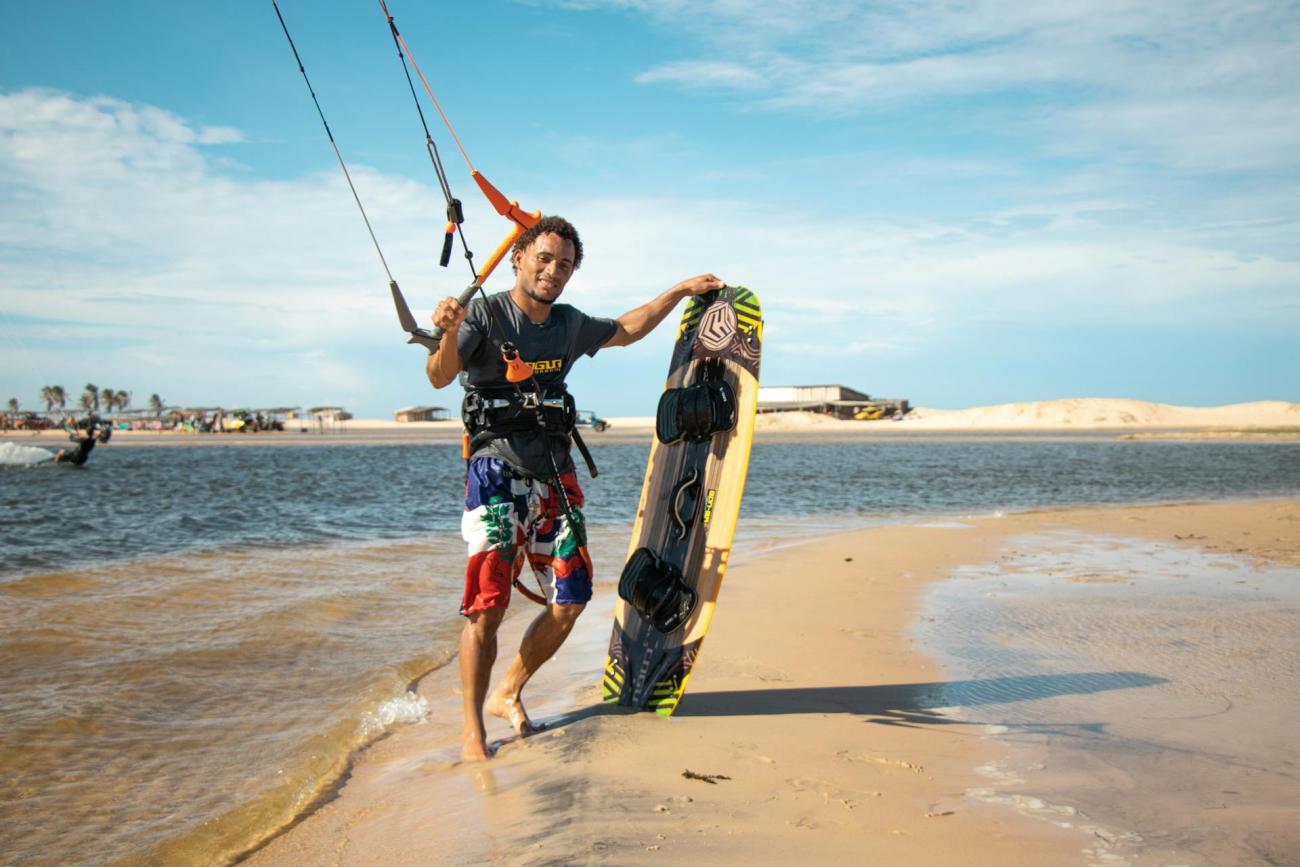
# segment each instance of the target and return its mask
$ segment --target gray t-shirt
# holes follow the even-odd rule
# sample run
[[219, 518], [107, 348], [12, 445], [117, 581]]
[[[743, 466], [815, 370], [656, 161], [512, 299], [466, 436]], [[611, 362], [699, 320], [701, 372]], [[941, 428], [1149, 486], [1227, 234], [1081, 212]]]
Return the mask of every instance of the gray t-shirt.
[[[576, 360], [584, 354], [593, 356], [617, 331], [617, 323], [611, 319], [591, 317], [570, 305], [559, 303], [552, 305], [550, 316], [540, 325], [535, 324], [516, 306], [508, 291], [489, 295], [486, 303], [480, 294], [469, 303], [467, 317], [458, 334], [457, 344], [462, 368], [460, 383], [466, 387], [506, 386], [505, 364], [501, 357], [501, 344], [506, 338], [518, 349], [521, 358], [533, 365], [536, 380], [543, 388], [563, 383]], [[475, 451], [472, 457], [496, 456], [529, 476], [547, 479], [553, 472], [546, 450], [549, 439], [560, 473], [573, 469], [567, 436], [546, 436], [539, 432], [521, 432], [490, 440]], [[504, 325], [509, 337], [503, 338], [487, 308], [488, 302]]]

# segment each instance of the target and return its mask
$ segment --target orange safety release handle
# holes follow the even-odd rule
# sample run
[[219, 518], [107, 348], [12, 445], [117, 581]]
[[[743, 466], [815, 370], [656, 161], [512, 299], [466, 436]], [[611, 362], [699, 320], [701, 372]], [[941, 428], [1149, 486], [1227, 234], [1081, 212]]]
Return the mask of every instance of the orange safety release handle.
[[522, 383], [532, 377], [534, 372], [531, 364], [520, 358], [518, 352], [512, 344], [506, 342], [502, 347], [502, 357], [507, 366], [506, 378], [509, 383]]

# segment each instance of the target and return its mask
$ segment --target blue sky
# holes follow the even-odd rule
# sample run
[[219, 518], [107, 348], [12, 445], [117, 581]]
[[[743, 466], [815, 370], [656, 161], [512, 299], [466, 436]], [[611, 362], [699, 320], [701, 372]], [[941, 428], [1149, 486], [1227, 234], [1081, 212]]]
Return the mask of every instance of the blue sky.
[[[935, 2], [588, 0], [438, 4], [393, 0], [389, 8], [480, 170], [525, 207], [568, 216], [582, 231], [588, 255], [564, 299], [598, 315], [617, 315], [686, 277], [706, 270], [760, 293], [767, 322], [763, 382], [774, 385], [835, 382], [922, 405], [954, 407], [1058, 397], [1115, 396], [1197, 405], [1300, 396], [1300, 13], [1293, 2]], [[455, 390], [435, 394], [423, 378], [423, 351], [403, 344], [380, 267], [269, 3], [80, 2], [13, 6], [0, 59], [0, 396], [36, 408], [41, 385], [95, 383], [182, 405], [340, 405], [379, 418], [406, 404], [458, 404]], [[377, 2], [283, 0], [283, 11], [394, 273], [420, 316], [465, 285], [466, 268], [437, 268], [443, 209], [405, 82]], [[579, 366], [572, 379], [581, 404], [610, 415], [651, 414], [667, 368], [671, 327], [637, 345], [603, 353]], [[432, 127], [467, 212], [467, 237], [481, 261], [508, 228], [480, 200], [441, 125]], [[488, 289], [509, 288], [503, 269]]]

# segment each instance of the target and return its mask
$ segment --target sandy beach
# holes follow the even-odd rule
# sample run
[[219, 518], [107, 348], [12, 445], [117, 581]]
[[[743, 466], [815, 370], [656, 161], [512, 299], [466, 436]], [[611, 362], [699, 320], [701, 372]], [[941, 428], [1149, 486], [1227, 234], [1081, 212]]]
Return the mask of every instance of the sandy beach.
[[[873, 528], [788, 547], [771, 542], [737, 554], [699, 666], [676, 717], [605, 712], [595, 692], [615, 589], [609, 572], [574, 637], [530, 687], [533, 710], [554, 728], [525, 742], [512, 739], [503, 723], [488, 730], [502, 745], [496, 760], [480, 766], [457, 763], [456, 721], [436, 718], [399, 730], [358, 755], [346, 778], [301, 821], [251, 854], [252, 864], [597, 863], [863, 863], [957, 864], [1246, 863], [1239, 858], [1214, 861], [1149, 842], [1141, 851], [1123, 829], [1105, 829], [1068, 810], [1014, 809], [1032, 801], [988, 773], [1009, 750], [989, 728], [933, 703], [947, 679], [940, 661], [916, 646], [915, 631], [925, 594], [960, 567], [995, 564], [1028, 539], [1044, 539], [1049, 562], [1062, 533], [1114, 540], [1144, 540], [1184, 551], [1239, 559], [1249, 570], [1300, 566], [1300, 501], [1291, 500], [1056, 511]], [[1259, 791], [1242, 791], [1234, 808], [1190, 819], [1218, 823], [1226, 836], [1249, 831], [1264, 864], [1295, 857], [1297, 808], [1260, 784]], [[417, 685], [432, 707], [455, 707], [458, 686], [445, 668]], [[526, 618], [515, 616], [507, 624], [502, 648], [513, 647]]]

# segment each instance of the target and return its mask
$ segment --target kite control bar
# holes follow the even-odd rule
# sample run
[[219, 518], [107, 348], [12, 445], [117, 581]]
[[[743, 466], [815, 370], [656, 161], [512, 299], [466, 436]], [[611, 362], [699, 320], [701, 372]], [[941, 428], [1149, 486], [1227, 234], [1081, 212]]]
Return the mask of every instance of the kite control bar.
[[[459, 232], [473, 278], [471, 283], [457, 298], [463, 307], [476, 292], [482, 292], [482, 285], [496, 267], [508, 254], [520, 235], [541, 220], [541, 211], [525, 212], [517, 201], [509, 200], [477, 171], [400, 32], [384, 0], [377, 1], [390, 29], [425, 135], [426, 146], [447, 204], [447, 220], [440, 264], [446, 266], [449, 262], [453, 236]], [[511, 231], [491, 254], [481, 270], [476, 269], [460, 226], [464, 219], [460, 201], [453, 196], [437, 147], [431, 135], [410, 74], [410, 68], [414, 70], [466, 163], [474, 180], [498, 214], [512, 221]], [[444, 331], [436, 326], [431, 333], [418, 328], [398, 288], [393, 284], [392, 289], [402, 327], [410, 334], [410, 342], [426, 346], [431, 352], [436, 350]]]
[[[472, 170], [472, 176], [497, 213], [512, 221], [511, 230], [486, 261], [471, 283], [457, 297], [458, 304], [465, 306], [500, 263], [508, 254], [519, 237], [541, 219], [540, 211], [527, 212], [522, 210], [517, 201], [509, 200], [476, 170]], [[430, 331], [420, 328], [395, 281], [391, 281], [390, 286], [401, 326], [410, 336], [408, 343], [418, 344], [433, 352], [437, 350], [445, 331], [439, 326]], [[449, 237], [456, 224], [449, 222]], [[453, 214], [449, 207], [449, 217]]]
[[[510, 220], [512, 224], [510, 232], [489, 257], [481, 271], [476, 269], [460, 228], [464, 218], [460, 202], [453, 197], [436, 147], [430, 134], [417, 97], [415, 101], [425, 132], [427, 147], [447, 203], [447, 242], [444, 246], [441, 264], [446, 265], [449, 260], [451, 235], [460, 233], [473, 280], [457, 298], [463, 307], [476, 292], [482, 292], [482, 285], [511, 249], [520, 236], [541, 219], [540, 211], [527, 212], [521, 209], [517, 201], [509, 200], [475, 169], [432, 91], [408, 50], [383, 0], [378, 2], [388, 22], [404, 67], [409, 58], [466, 162], [476, 183], [498, 214]], [[272, 0], [272, 4], [328, 138], [389, 281], [390, 289], [401, 327], [409, 334], [408, 343], [422, 345], [432, 353], [437, 350], [444, 332], [439, 326], [430, 331], [420, 327], [404, 297], [384, 255], [341, 152], [334, 138], [278, 4]], [[416, 92], [408, 71], [407, 75], [413, 98]]]

